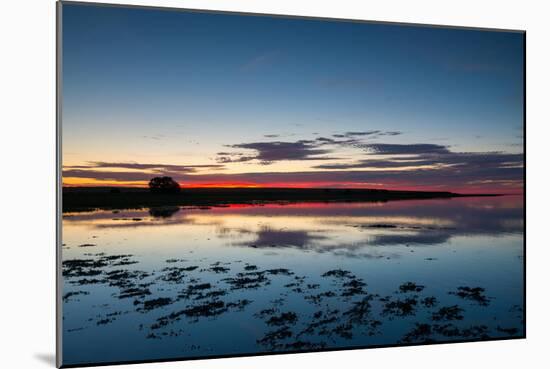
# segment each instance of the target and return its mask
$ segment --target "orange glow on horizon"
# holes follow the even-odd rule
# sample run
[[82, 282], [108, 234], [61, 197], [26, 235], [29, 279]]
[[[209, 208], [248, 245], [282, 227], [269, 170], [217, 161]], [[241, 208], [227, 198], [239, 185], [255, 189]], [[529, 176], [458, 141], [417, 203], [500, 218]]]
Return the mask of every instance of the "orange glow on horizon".
[[258, 188], [268, 187], [270, 186], [259, 185], [261, 184], [247, 183], [204, 183], [190, 184], [186, 184], [182, 185], [180, 182], [180, 186], [183, 188]]
[[[523, 186], [519, 187], [515, 187], [503, 188], [475, 185], [460, 187], [432, 186], [413, 186], [405, 184], [357, 183], [346, 183], [348, 182], [334, 183], [317, 182], [283, 183], [279, 182], [275, 183], [228, 182], [226, 183], [221, 182], [219, 183], [190, 183], [180, 184], [182, 189], [206, 188], [223, 188], [227, 189], [232, 188], [236, 189], [241, 188], [299, 188], [306, 189], [310, 188], [341, 189], [373, 189], [403, 191], [445, 191], [463, 194], [496, 194], [519, 195], [524, 193]], [[80, 180], [74, 181], [65, 177], [63, 180], [63, 187], [120, 187], [147, 188], [148, 181], [129, 181], [128, 182], [116, 181]]]

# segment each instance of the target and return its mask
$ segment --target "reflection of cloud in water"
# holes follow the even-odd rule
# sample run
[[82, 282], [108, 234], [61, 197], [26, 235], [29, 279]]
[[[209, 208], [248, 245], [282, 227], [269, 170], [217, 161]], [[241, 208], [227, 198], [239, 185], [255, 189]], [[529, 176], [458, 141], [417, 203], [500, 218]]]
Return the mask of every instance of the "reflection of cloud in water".
[[438, 231], [425, 230], [414, 233], [400, 234], [391, 234], [394, 232], [388, 232], [388, 234], [378, 235], [374, 236], [368, 242], [369, 245], [383, 246], [407, 244], [422, 245], [434, 245], [446, 243], [452, 237], [451, 231]]
[[[454, 236], [496, 236], [521, 233], [523, 229], [523, 211], [521, 197], [510, 196], [493, 198], [462, 198], [458, 199], [399, 201], [384, 203], [337, 203], [265, 204], [261, 206], [227, 207], [215, 207], [204, 209], [193, 207], [162, 209], [104, 211], [64, 214], [64, 222], [73, 222], [95, 228], [123, 228], [181, 226], [194, 226], [189, 232], [209, 234], [213, 231], [217, 240], [222, 244], [263, 248], [291, 247], [322, 252], [329, 251], [356, 256], [368, 246], [414, 245], [437, 245], [447, 243]], [[370, 255], [372, 250], [365, 254]]]
[[[308, 204], [253, 208], [246, 208], [240, 216], [245, 220], [238, 229], [224, 228], [225, 238], [247, 240], [229, 243], [233, 245], [262, 248], [291, 247], [320, 252], [330, 252], [351, 257], [379, 258], [396, 257], [380, 251], [366, 250], [371, 246], [414, 245], [439, 245], [447, 243], [455, 236], [498, 236], [523, 232], [523, 226], [521, 201], [486, 198], [453, 201], [411, 201], [385, 204], [380, 206], [369, 204], [314, 204], [309, 208]], [[284, 228], [279, 225], [300, 226], [294, 229]], [[261, 219], [261, 227], [259, 221], [251, 224], [253, 219]], [[249, 224], [248, 228], [241, 226]]]
[[63, 222], [76, 224], [100, 229], [109, 228], [127, 228], [156, 227], [188, 225], [221, 226], [224, 221], [221, 217], [204, 217], [200, 215], [205, 211], [189, 211], [186, 208], [174, 207], [168, 208], [150, 208], [146, 210], [104, 210], [76, 213], [69, 213], [63, 214]]
[[392, 259], [399, 258], [400, 254], [388, 252], [381, 252], [377, 250], [370, 252], [363, 252], [355, 250], [339, 249], [331, 250], [332, 254], [336, 256], [342, 256], [355, 259]]
[[256, 239], [251, 242], [247, 242], [237, 243], [236, 245], [256, 247], [291, 247], [308, 248], [314, 245], [317, 241], [326, 239], [328, 237], [316, 234], [310, 231], [300, 230], [274, 229], [267, 226], [262, 226], [256, 233]]

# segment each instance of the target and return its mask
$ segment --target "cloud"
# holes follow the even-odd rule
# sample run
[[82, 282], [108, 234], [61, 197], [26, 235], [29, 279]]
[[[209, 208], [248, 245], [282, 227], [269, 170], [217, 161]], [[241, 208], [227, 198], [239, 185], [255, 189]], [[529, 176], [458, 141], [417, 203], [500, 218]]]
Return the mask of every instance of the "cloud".
[[318, 144], [313, 140], [301, 140], [294, 142], [285, 142], [281, 141], [267, 142], [257, 142], [228, 145], [228, 147], [239, 149], [251, 150], [255, 151], [255, 155], [247, 155], [240, 152], [219, 156], [217, 161], [222, 163], [237, 162], [242, 162], [256, 160], [263, 164], [270, 164], [277, 161], [314, 160], [324, 160], [335, 159], [319, 155], [331, 154], [331, 150], [324, 149], [320, 149]]
[[332, 137], [339, 138], [378, 138], [384, 136], [395, 136], [403, 134], [399, 131], [389, 131], [371, 130], [366, 131], [349, 131], [344, 133], [331, 135]]
[[[320, 164], [314, 167], [320, 169], [358, 169], [381, 168], [401, 168], [425, 166], [438, 166], [437, 169], [441, 169], [441, 166], [452, 166], [461, 170], [477, 168], [485, 169], [513, 167], [523, 167], [523, 154], [510, 154], [499, 152], [459, 153], [449, 152], [437, 154], [419, 152], [409, 157], [391, 157], [387, 159], [366, 159], [351, 163]], [[405, 151], [396, 150], [401, 156]], [[411, 150], [406, 152], [411, 155]], [[378, 154], [381, 152], [374, 152]]]
[[226, 155], [220, 155], [220, 153], [217, 154], [221, 156], [217, 156], [216, 160], [218, 163], [229, 163], [248, 162], [256, 159], [256, 156], [246, 156], [245, 154], [241, 153], [223, 153]]
[[[145, 163], [111, 162], [103, 162], [98, 161], [94, 162], [88, 162], [88, 165], [66, 166], [63, 169], [63, 177], [69, 177], [115, 181], [143, 181], [148, 180], [153, 176], [168, 176], [178, 178], [184, 175], [195, 173], [202, 169], [207, 169], [214, 170], [223, 169], [224, 165], [218, 164], [196, 165], [151, 164]], [[125, 169], [133, 171], [121, 171], [115, 169]]]
[[255, 71], [259, 69], [273, 65], [280, 56], [280, 53], [277, 49], [272, 51], [265, 52], [256, 56], [248, 61], [242, 65], [240, 69], [244, 72], [249, 71], [247, 72]]
[[[64, 167], [63, 176], [67, 177], [114, 181], [145, 181], [154, 176], [169, 176], [180, 182], [190, 185], [207, 183], [211, 185], [231, 183], [251, 184], [271, 186], [333, 187], [337, 188], [356, 187], [369, 187], [399, 189], [467, 191], [516, 192], [523, 188], [524, 154], [500, 152], [454, 152], [446, 145], [427, 143], [397, 144], [381, 142], [369, 143], [361, 140], [383, 133], [389, 136], [399, 132], [374, 130], [370, 131], [351, 131], [326, 137], [293, 141], [247, 142], [225, 146], [230, 149], [216, 153], [217, 164], [187, 165], [123, 162], [90, 162], [85, 165]], [[218, 171], [231, 163], [248, 163], [258, 165], [267, 165], [286, 161], [323, 161], [298, 172], [275, 172], [253, 171], [231, 174]], [[345, 160], [335, 155], [340, 147], [354, 148], [357, 152], [354, 160]]]
[[100, 180], [115, 181], [143, 181], [151, 179], [151, 174], [140, 172], [131, 172], [109, 171], [83, 170], [85, 169], [67, 169], [62, 172], [63, 177], [80, 178]]
[[445, 154], [449, 153], [448, 147], [446, 146], [435, 144], [394, 144], [376, 143], [371, 144], [366, 144], [359, 146], [362, 148], [370, 152], [378, 154], [391, 155], [398, 155], [421, 154]]
[[[485, 167], [481, 165], [471, 166], [459, 168], [453, 166], [439, 169], [401, 171], [392, 169], [376, 171], [348, 170], [325, 170], [297, 172], [250, 172], [230, 174], [218, 173], [200, 174], [174, 173], [171, 177], [180, 182], [189, 185], [209, 183], [209, 184], [246, 183], [268, 186], [292, 186], [297, 184], [313, 187], [335, 188], [340, 187], [379, 187], [393, 189], [440, 190], [461, 191], [467, 189], [472, 192], [488, 189], [493, 192], [497, 189], [501, 192], [522, 190], [523, 184], [523, 167], [504, 167], [492, 165]], [[73, 177], [117, 181], [141, 181], [150, 179], [152, 174], [136, 172], [124, 172], [89, 170], [69, 170], [63, 170], [63, 177]]]
[[[216, 160], [219, 163], [230, 163], [247, 162], [255, 160], [261, 164], [268, 165], [278, 161], [319, 160], [333, 160], [338, 158], [325, 156], [333, 151], [326, 148], [327, 145], [342, 146], [352, 146], [367, 149], [380, 149], [371, 144], [363, 144], [360, 139], [367, 136], [377, 137], [384, 136], [394, 136], [402, 133], [398, 131], [388, 131], [372, 130], [370, 131], [350, 131], [340, 134], [335, 134], [330, 137], [321, 136], [308, 140], [304, 139], [296, 141], [285, 141], [255, 142], [226, 145], [226, 147], [237, 149], [254, 150], [255, 154], [244, 153], [240, 151], [236, 152], [218, 152]], [[281, 137], [277, 134], [267, 134], [263, 137], [270, 138]]]
[[[346, 170], [371, 169], [377, 169], [371, 173], [371, 180], [388, 184], [396, 180], [415, 185], [427, 186], [460, 187], [474, 186], [483, 187], [521, 187], [523, 183], [523, 167], [524, 155], [499, 152], [451, 152], [447, 146], [432, 144], [388, 144], [378, 143], [360, 145], [366, 152], [366, 158], [358, 161], [342, 163], [331, 163], [316, 165], [315, 169], [333, 170], [341, 174]], [[379, 156], [384, 154], [385, 158], [380, 160]]]
[[194, 173], [199, 169], [220, 169], [225, 166], [218, 164], [194, 165], [184, 165], [162, 164], [151, 164], [128, 162], [110, 162], [92, 161], [87, 163], [89, 165], [69, 166], [66, 168], [75, 169], [84, 169], [107, 168], [129, 169], [144, 170], [151, 170], [161, 172], [170, 171], [190, 173]]
[[160, 140], [165, 138], [167, 136], [160, 134], [156, 135], [146, 135], [142, 136], [142, 138], [156, 140]]
[[323, 164], [314, 166], [314, 168], [321, 169], [362, 169], [377, 168], [375, 169], [384, 168], [388, 169], [397, 168], [404, 168], [431, 165], [435, 164], [433, 160], [363, 160], [353, 163], [339, 163]]

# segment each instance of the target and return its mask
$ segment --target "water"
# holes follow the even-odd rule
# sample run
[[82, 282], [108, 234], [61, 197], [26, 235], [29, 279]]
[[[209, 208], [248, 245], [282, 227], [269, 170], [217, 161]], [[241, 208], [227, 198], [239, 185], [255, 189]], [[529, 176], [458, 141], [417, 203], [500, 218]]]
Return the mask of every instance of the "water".
[[63, 359], [65, 365], [91, 363], [196, 357], [381, 345], [457, 341], [523, 336], [523, 217], [522, 198], [518, 196], [367, 203], [300, 204], [198, 208], [173, 208], [65, 213], [63, 217], [63, 269], [64, 273], [63, 332]]

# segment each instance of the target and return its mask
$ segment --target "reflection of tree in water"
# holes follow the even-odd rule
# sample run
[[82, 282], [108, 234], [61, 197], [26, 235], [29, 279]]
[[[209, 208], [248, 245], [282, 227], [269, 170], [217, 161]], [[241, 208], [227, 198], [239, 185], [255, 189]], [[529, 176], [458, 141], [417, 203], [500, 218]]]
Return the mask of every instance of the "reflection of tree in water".
[[180, 210], [180, 207], [176, 206], [164, 206], [160, 207], [152, 207], [149, 209], [149, 213], [152, 217], [161, 218], [169, 218]]
[[[323, 283], [310, 283], [307, 278], [285, 268], [259, 269], [256, 265], [229, 263], [216, 262], [206, 266], [192, 265], [184, 259], [168, 259], [164, 268], [157, 272], [147, 272], [125, 267], [137, 264], [132, 255], [107, 255], [103, 253], [87, 254], [85, 258], [63, 261], [63, 275], [70, 289], [63, 297], [64, 303], [77, 303], [88, 296], [87, 286], [98, 284], [114, 287], [113, 298], [131, 301], [132, 311], [115, 311], [95, 316], [89, 320], [97, 325], [110, 324], [121, 316], [132, 312], [147, 315], [146, 321], [153, 319], [152, 323], [142, 324], [140, 329], [146, 330], [145, 338], [177, 337], [183, 333], [185, 324], [219, 317], [230, 312], [245, 311], [265, 323], [265, 333], [256, 340], [260, 350], [279, 351], [304, 350], [346, 346], [346, 342], [358, 337], [384, 336], [384, 321], [403, 319], [403, 335], [397, 343], [414, 343], [516, 336], [521, 332], [521, 328], [467, 324], [468, 306], [488, 307], [491, 300], [486, 296], [484, 288], [460, 286], [448, 293], [457, 300], [455, 305], [441, 306], [436, 298], [425, 293], [430, 288], [408, 281], [397, 287], [393, 294], [385, 296], [370, 292], [367, 282], [348, 271], [339, 269], [330, 270], [322, 274]], [[234, 296], [244, 291], [264, 290], [273, 284], [282, 285], [281, 297], [259, 310], [252, 300]], [[310, 312], [292, 311], [286, 301], [297, 301], [302, 298], [311, 307]], [[521, 318], [523, 313], [521, 307], [514, 307], [510, 312]], [[72, 327], [66, 331], [82, 330], [87, 327]], [[199, 277], [208, 275], [208, 283]], [[421, 321], [411, 322], [416, 316]]]

